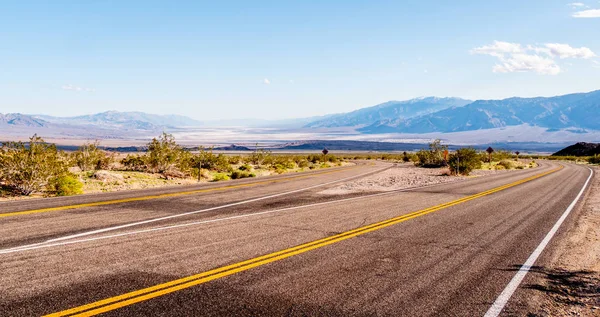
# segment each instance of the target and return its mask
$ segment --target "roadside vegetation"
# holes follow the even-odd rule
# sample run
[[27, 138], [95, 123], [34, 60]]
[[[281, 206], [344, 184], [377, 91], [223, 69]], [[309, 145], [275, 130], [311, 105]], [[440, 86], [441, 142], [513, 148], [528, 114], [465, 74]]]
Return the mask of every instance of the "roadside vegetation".
[[475, 170], [493, 171], [532, 168], [537, 166], [535, 159], [563, 160], [600, 165], [600, 156], [582, 157], [531, 156], [499, 149], [482, 151], [471, 148], [463, 148], [451, 151], [439, 140], [432, 141], [428, 148], [414, 152], [390, 153], [338, 153], [334, 155], [325, 151], [321, 154], [287, 154], [275, 153], [258, 148], [247, 154], [232, 154], [214, 153], [212, 148], [197, 148], [192, 151], [179, 145], [171, 134], [164, 133], [148, 142], [145, 152], [124, 154], [105, 151], [95, 142], [86, 143], [73, 152], [59, 151], [55, 145], [47, 143], [35, 134], [28, 142], [5, 142], [0, 150], [0, 197], [37, 196], [63, 196], [120, 190], [139, 189], [171, 185], [179, 185], [240, 179], [325, 168], [347, 164], [352, 160], [380, 160], [397, 163], [411, 163], [418, 167], [440, 169], [440, 175], [471, 175]]
[[214, 154], [212, 148], [203, 148], [193, 151], [184, 148], [178, 144], [172, 135], [164, 133], [148, 143], [145, 152], [124, 155], [102, 150], [98, 142], [87, 143], [70, 153], [58, 150], [55, 145], [46, 143], [42, 138], [35, 135], [27, 142], [5, 142], [0, 150], [0, 197], [39, 196], [63, 196], [119, 190], [147, 188], [168, 185], [192, 184], [197, 182], [220, 181], [294, 172], [340, 166], [347, 163], [332, 154], [309, 154], [301, 155], [277, 154], [258, 148], [249, 154], [239, 155]]

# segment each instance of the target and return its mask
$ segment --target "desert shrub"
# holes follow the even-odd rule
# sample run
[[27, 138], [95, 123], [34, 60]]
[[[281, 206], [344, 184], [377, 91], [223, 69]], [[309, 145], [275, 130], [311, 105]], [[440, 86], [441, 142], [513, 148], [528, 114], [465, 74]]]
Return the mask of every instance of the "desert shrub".
[[296, 167], [296, 163], [292, 160], [287, 157], [283, 156], [274, 156], [271, 163], [272, 168], [278, 169], [279, 168], [286, 170], [288, 169], [292, 169]]
[[237, 155], [233, 156], [229, 156], [228, 158], [229, 164], [236, 165], [240, 163], [241, 161], [241, 156]]
[[83, 184], [78, 179], [71, 175], [64, 175], [59, 177], [58, 177], [51, 180], [48, 185], [48, 191], [53, 193], [58, 196], [65, 196], [78, 195], [83, 193]]
[[336, 163], [338, 162], [338, 158], [335, 155], [329, 154], [325, 155], [324, 154], [323, 162], [327, 162]]
[[[269, 151], [263, 149], [259, 149], [257, 144], [254, 151], [252, 152], [248, 158], [248, 163], [250, 163], [257, 166], [261, 166], [261, 165], [266, 162], [264, 161], [270, 159], [272, 153]], [[270, 163], [265, 163], [268, 164]]]
[[402, 160], [403, 162], [407, 162], [411, 161], [411, 157], [407, 152], [403, 152], [402, 156]]
[[0, 150], [0, 180], [4, 182], [5, 186], [13, 189], [24, 195], [29, 195], [35, 192], [40, 192], [44, 190], [52, 179], [66, 175], [68, 170], [68, 159], [64, 153], [58, 151], [55, 145], [45, 143], [43, 139], [35, 135], [30, 138], [28, 145], [22, 142], [6, 142]]
[[501, 160], [496, 166], [496, 167], [501, 166], [505, 169], [513, 169], [514, 167], [514, 165], [512, 161], [508, 160]]
[[191, 162], [187, 164], [196, 170], [195, 173], [200, 169], [204, 169], [216, 171], [221, 172], [229, 172], [233, 170], [230, 163], [230, 158], [223, 154], [214, 155], [212, 149], [206, 150], [200, 147], [200, 151], [196, 154], [191, 156], [190, 159]]
[[175, 142], [173, 135], [163, 132], [158, 138], [154, 138], [148, 145], [147, 166], [155, 172], [162, 173], [170, 169], [175, 165], [181, 157], [182, 151], [181, 147]]
[[305, 168], [309, 166], [311, 164], [307, 161], [309, 160], [304, 159], [299, 161], [298, 160], [297, 164], [299, 168]]
[[214, 175], [212, 181], [220, 181], [229, 180], [229, 176], [226, 174], [222, 173], [218, 173]]
[[78, 150], [72, 153], [72, 158], [75, 164], [83, 171], [106, 169], [108, 168], [110, 164], [114, 162], [114, 155], [110, 155], [106, 152], [98, 148], [99, 142], [95, 141], [97, 142], [91, 143], [86, 143], [80, 146]]
[[232, 179], [239, 179], [251, 177], [255, 177], [256, 175], [252, 173], [245, 171], [236, 170], [236, 171], [231, 172], [230, 177]]
[[243, 164], [245, 165], [240, 166], [238, 169], [242, 171], [251, 171], [252, 169], [253, 168], [249, 165], [247, 164]]
[[492, 160], [495, 161], [499, 161], [511, 159], [513, 156], [513, 155], [510, 151], [504, 150], [495, 150], [492, 154]]
[[588, 163], [593, 164], [600, 164], [600, 156], [596, 155], [592, 156], [588, 158]]
[[449, 147], [445, 145], [442, 145], [440, 140], [438, 139], [429, 144], [429, 150], [421, 150], [416, 153], [418, 158], [418, 162], [415, 164], [422, 167], [440, 167], [445, 165], [444, 157], [444, 153]]
[[476, 150], [472, 148], [461, 148], [463, 149], [458, 149], [455, 153], [450, 155], [448, 162], [449, 167], [452, 174], [457, 174], [468, 175], [475, 169], [481, 169], [482, 163], [478, 154]]
[[310, 154], [306, 156], [307, 161], [308, 161], [314, 164], [319, 163], [321, 159], [321, 155], [311, 154]]
[[147, 169], [146, 164], [146, 157], [138, 155], [134, 155], [128, 154], [126, 157], [121, 160], [121, 164], [122, 164], [125, 170], [136, 171], [144, 171]]

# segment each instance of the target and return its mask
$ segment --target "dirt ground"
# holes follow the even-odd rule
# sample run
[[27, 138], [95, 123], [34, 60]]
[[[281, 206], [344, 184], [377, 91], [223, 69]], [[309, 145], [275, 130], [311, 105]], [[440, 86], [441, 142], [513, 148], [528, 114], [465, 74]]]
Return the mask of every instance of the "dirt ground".
[[531, 306], [529, 316], [533, 317], [560, 316], [600, 316], [600, 174], [600, 168], [594, 167], [595, 176], [592, 181], [591, 187], [586, 197], [580, 214], [573, 227], [568, 230], [566, 238], [562, 239], [552, 256], [550, 265], [543, 267], [537, 267], [533, 272], [536, 277], [534, 284], [525, 286], [538, 291], [529, 302]]
[[448, 176], [449, 172], [448, 168], [421, 168], [415, 167], [413, 163], [398, 163], [396, 167], [389, 169], [385, 171], [342, 184], [336, 187], [321, 191], [320, 194], [327, 195], [335, 195], [365, 192], [391, 191], [395, 190], [445, 183], [460, 181], [470, 177], [478, 177], [493, 174], [509, 172], [511, 170], [474, 170], [469, 177], [461, 176]]

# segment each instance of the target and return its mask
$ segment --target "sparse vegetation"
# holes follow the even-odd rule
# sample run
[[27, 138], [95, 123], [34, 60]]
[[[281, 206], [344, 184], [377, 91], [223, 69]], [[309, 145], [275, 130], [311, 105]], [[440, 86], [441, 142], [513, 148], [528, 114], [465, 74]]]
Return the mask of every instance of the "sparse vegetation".
[[5, 143], [0, 152], [0, 179], [5, 186], [27, 196], [33, 193], [46, 191], [48, 188], [52, 179], [58, 178], [68, 174], [68, 161], [65, 155], [57, 150], [55, 145], [45, 143], [41, 137], [34, 135], [27, 144], [20, 142], [9, 142]]
[[[488, 153], [470, 148], [460, 149], [449, 154], [447, 162], [443, 159], [448, 148], [437, 139], [429, 145], [429, 149], [416, 152], [388, 153], [337, 153], [291, 154], [273, 153], [257, 146], [252, 153], [245, 155], [230, 155], [214, 153], [212, 148], [196, 148], [189, 150], [180, 146], [172, 135], [164, 133], [148, 143], [146, 152], [130, 154], [117, 158], [117, 154], [103, 150], [98, 142], [86, 143], [70, 154], [58, 151], [54, 145], [47, 144], [40, 138], [34, 135], [29, 143], [9, 142], [4, 144], [0, 152], [0, 195], [30, 195], [34, 193], [45, 195], [74, 195], [83, 193], [155, 187], [173, 184], [190, 184], [200, 181], [221, 181], [340, 166], [349, 160], [381, 160], [398, 163], [412, 162], [420, 167], [439, 167], [449, 165], [449, 169], [440, 173], [468, 175], [475, 169], [515, 169], [536, 167], [532, 156], [521, 155], [519, 160], [508, 151], [494, 150], [491, 164], [487, 162]], [[591, 157], [584, 160], [597, 164], [599, 158]]]
[[475, 169], [481, 168], [482, 162], [481, 162], [479, 153], [475, 149], [471, 148], [463, 148], [458, 150], [453, 154], [450, 155], [448, 162], [449, 167], [450, 171], [453, 175], [468, 175]]
[[441, 144], [441, 140], [438, 139], [429, 144], [429, 150], [421, 150], [416, 153], [418, 160], [415, 164], [421, 167], [432, 168], [445, 166], [447, 164], [444, 160], [444, 152], [448, 150], [448, 146]]

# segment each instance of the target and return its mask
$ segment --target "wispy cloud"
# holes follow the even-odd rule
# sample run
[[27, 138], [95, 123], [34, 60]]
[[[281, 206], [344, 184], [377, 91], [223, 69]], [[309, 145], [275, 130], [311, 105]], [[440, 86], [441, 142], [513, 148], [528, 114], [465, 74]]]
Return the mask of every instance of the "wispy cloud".
[[600, 18], [600, 9], [588, 9], [590, 10], [586, 10], [578, 11], [572, 14], [572, 17], [579, 18]]
[[584, 7], [588, 7], [583, 3], [579, 2], [572, 2], [574, 3], [570, 3], [567, 5], [575, 9]]
[[70, 91], [85, 92], [90, 92], [95, 91], [94, 89], [90, 88], [81, 87], [70, 84], [66, 85], [61, 86], [61, 89]]
[[270, 83], [271, 83], [269, 79], [265, 78], [264, 80], [263, 78], [263, 83], [266, 85], [270, 85]]
[[495, 41], [493, 44], [475, 48], [470, 51], [471, 54], [476, 54], [489, 55], [497, 58], [499, 62], [492, 68], [493, 72], [501, 73], [520, 72], [534, 72], [546, 75], [558, 75], [562, 70], [555, 60], [556, 58], [563, 59], [569, 58], [588, 59], [596, 57], [596, 54], [587, 47], [575, 48], [567, 44], [555, 43], [548, 43], [541, 46], [536, 46], [530, 45], [524, 46], [518, 43]]

